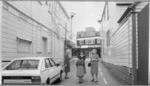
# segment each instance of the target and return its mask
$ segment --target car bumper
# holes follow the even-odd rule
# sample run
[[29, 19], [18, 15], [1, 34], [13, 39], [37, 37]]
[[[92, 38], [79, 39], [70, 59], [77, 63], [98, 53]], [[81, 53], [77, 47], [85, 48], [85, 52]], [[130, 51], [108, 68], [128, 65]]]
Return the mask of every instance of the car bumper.
[[39, 82], [40, 83], [2, 83], [2, 85], [43, 85], [43, 84]]

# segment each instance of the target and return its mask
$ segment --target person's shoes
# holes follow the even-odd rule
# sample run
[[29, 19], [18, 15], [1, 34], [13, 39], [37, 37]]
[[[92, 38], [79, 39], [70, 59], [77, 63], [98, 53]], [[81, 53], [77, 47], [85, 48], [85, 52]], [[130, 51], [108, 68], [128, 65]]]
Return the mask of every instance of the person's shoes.
[[95, 82], [98, 82], [98, 80], [95, 80]]
[[82, 83], [80, 80], [78, 83]]
[[90, 80], [93, 82], [94, 80], [95, 79]]
[[65, 79], [69, 79], [69, 77], [65, 77]]

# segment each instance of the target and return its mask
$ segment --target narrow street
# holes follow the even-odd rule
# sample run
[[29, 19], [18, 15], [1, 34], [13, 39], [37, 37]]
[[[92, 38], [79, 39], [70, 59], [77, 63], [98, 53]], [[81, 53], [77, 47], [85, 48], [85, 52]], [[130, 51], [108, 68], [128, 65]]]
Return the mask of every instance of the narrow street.
[[87, 67], [87, 65], [89, 61], [89, 59], [86, 59], [86, 70], [87, 74], [85, 74], [85, 76], [83, 80], [83, 83], [79, 84], [81, 83], [78, 83], [78, 77], [76, 77], [76, 66], [75, 64], [77, 60], [77, 58], [73, 58], [74, 60], [71, 64], [70, 69], [71, 67], [71, 72], [69, 74], [69, 79], [64, 79], [64, 73], [63, 76], [62, 82], [58, 83], [56, 82], [52, 84], [55, 85], [123, 85], [113, 77], [110, 73], [102, 64], [101, 62], [99, 65], [99, 71], [98, 78], [98, 82], [91, 82], [91, 78], [90, 69], [91, 68]]

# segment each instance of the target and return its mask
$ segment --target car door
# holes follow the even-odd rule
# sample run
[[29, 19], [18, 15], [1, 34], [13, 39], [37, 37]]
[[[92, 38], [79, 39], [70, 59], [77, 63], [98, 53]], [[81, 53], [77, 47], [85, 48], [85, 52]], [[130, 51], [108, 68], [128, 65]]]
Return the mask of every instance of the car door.
[[[48, 78], [50, 79], [52, 77], [51, 72], [54, 71], [50, 69], [52, 69], [51, 66], [51, 65], [48, 59], [44, 59], [44, 64], [45, 68], [42, 72], [43, 77], [45, 81], [44, 81], [45, 83]], [[51, 71], [50, 72], [50, 70], [51, 70]], [[51, 82], [51, 81], [50, 80], [50, 82]]]
[[53, 73], [54, 77], [52, 77], [56, 80], [58, 76], [57, 66], [56, 65], [51, 59], [50, 57], [49, 60], [55, 72]]
[[48, 60], [50, 64], [51, 68], [50, 66], [49, 72], [51, 76], [51, 78], [50, 76], [51, 82], [52, 82], [56, 80], [56, 73], [55, 69], [56, 71], [55, 64], [52, 63], [49, 57]]
[[51, 58], [51, 60], [55, 65], [55, 67], [57, 74], [60, 74], [61, 67], [60, 66], [56, 66], [56, 62]]

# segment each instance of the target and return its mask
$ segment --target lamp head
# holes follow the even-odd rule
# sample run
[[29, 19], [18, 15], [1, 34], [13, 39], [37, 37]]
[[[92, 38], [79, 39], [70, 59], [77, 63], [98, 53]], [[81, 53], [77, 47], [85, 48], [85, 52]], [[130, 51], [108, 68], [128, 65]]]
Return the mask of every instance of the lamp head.
[[73, 18], [75, 14], [76, 13], [71, 12], [71, 18]]

